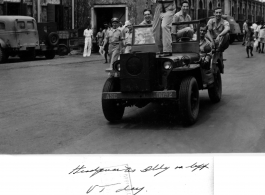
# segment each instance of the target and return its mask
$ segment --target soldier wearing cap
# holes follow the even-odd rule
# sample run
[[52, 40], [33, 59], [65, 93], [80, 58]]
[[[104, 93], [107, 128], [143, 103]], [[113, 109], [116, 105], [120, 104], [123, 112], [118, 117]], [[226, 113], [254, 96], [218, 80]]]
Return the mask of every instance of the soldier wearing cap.
[[[153, 32], [156, 44], [158, 47], [159, 51], [163, 53], [161, 57], [165, 56], [169, 56], [172, 55], [172, 41], [171, 30], [173, 18], [176, 8], [175, 1], [173, 0], [152, 0], [153, 3], [158, 3], [155, 10], [153, 25]], [[161, 39], [162, 36], [162, 41]]]
[[107, 70], [112, 70], [113, 68], [112, 66], [115, 61], [117, 61], [120, 54], [120, 51], [122, 46], [122, 42], [123, 38], [122, 33], [120, 29], [118, 29], [119, 25], [119, 19], [117, 18], [112, 18], [111, 23], [112, 21], [112, 29], [108, 30], [105, 38], [103, 47], [105, 47], [106, 44], [109, 43], [109, 48], [108, 48], [110, 59], [110, 68]]

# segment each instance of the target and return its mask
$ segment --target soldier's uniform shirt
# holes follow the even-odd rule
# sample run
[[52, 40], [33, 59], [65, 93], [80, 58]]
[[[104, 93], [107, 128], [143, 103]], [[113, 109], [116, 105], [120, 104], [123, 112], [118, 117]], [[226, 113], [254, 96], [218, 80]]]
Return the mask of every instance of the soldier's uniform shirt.
[[[189, 14], [186, 14], [186, 16], [184, 16], [182, 11], [180, 11], [176, 13], [173, 18], [173, 23], [184, 22], [188, 22], [192, 20]], [[193, 28], [192, 24], [183, 24], [185, 25], [180, 25], [176, 26], [175, 24], [173, 27], [173, 32], [174, 30], [174, 29], [179, 30], [180, 30], [187, 27]]]
[[226, 28], [224, 27], [228, 27], [230, 28], [228, 21], [225, 20], [221, 18], [221, 22], [220, 20], [219, 24], [217, 24], [216, 18], [213, 18], [209, 20], [207, 24], [208, 28], [208, 29], [213, 37], [214, 38], [215, 38]]
[[110, 62], [111, 67], [112, 69], [112, 64], [116, 61], [117, 61], [120, 54], [120, 44], [123, 39], [122, 33], [120, 29], [116, 28], [118, 29], [111, 29], [107, 31], [106, 38], [109, 44], [109, 54], [111, 59]]
[[208, 53], [212, 50], [209, 51], [209, 47], [210, 49], [212, 45], [211, 45], [210, 41], [208, 41], [205, 37], [202, 41], [201, 39], [199, 44], [200, 48], [200, 53]]
[[210, 19], [207, 24], [208, 28], [209, 31], [213, 38], [215, 42], [215, 46], [221, 51], [223, 51], [229, 47], [229, 33], [227, 33], [218, 39], [216, 39], [219, 34], [227, 27], [230, 29], [230, 25], [229, 25], [228, 21], [225, 20], [221, 18], [221, 19], [218, 25], [216, 19], [217, 18], [212, 18], [214, 19]]

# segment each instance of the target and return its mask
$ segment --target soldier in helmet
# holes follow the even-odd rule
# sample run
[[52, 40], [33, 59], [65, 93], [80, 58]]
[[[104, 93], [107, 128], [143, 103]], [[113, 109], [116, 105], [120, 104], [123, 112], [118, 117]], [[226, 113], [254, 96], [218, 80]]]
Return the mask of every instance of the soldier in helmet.
[[112, 66], [115, 61], [117, 61], [120, 54], [120, 52], [122, 45], [122, 40], [124, 39], [122, 33], [120, 29], [118, 29], [120, 23], [118, 18], [112, 18], [111, 22], [112, 24], [112, 29], [108, 30], [106, 34], [103, 47], [105, 47], [106, 44], [109, 44], [109, 50], [108, 48], [110, 59], [110, 68], [107, 70], [112, 70], [113, 68]]

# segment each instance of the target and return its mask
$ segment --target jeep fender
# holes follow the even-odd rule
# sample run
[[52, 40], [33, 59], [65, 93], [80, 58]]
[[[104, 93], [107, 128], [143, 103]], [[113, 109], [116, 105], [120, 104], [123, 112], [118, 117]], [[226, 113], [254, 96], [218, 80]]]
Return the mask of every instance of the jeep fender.
[[1, 48], [6, 48], [6, 44], [1, 38], [0, 40], [0, 44]]
[[174, 83], [175, 85], [179, 85], [184, 78], [188, 76], [193, 76], [197, 81], [199, 88], [202, 89], [203, 87], [203, 82], [202, 77], [201, 70], [200, 66], [196, 66], [198, 67], [191, 69], [187, 69], [184, 71], [180, 69], [176, 68], [172, 71], [170, 73], [168, 77], [168, 83]]

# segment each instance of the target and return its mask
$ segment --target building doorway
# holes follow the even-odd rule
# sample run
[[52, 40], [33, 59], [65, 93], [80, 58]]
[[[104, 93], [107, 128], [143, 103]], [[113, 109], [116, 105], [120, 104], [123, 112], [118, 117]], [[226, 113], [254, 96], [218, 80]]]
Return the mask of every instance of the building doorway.
[[98, 32], [99, 28], [103, 28], [104, 23], [106, 23], [110, 24], [113, 17], [116, 17], [124, 24], [128, 17], [128, 15], [126, 7], [124, 5], [122, 6], [112, 7], [114, 6], [107, 6], [101, 5], [103, 6], [98, 5], [94, 7], [94, 13], [92, 13], [92, 16], [91, 25], [94, 30], [94, 31]]

